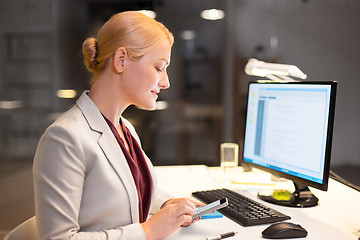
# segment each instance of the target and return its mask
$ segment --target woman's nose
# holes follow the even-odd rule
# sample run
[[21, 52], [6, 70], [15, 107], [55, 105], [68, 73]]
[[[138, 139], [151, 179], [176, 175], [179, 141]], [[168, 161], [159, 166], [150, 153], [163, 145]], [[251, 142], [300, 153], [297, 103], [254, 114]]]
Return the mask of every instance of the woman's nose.
[[165, 70], [164, 75], [161, 79], [159, 83], [159, 85], [162, 89], [166, 89], [170, 87], [170, 84], [167, 72]]

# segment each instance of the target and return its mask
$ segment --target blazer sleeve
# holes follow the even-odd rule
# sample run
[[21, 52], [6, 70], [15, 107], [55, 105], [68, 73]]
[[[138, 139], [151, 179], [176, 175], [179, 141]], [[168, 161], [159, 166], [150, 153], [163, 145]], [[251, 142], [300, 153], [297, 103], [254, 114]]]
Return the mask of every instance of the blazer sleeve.
[[41, 138], [35, 155], [33, 169], [35, 201], [35, 208], [38, 230], [39, 239], [70, 239], [87, 240], [96, 239], [100, 240], [111, 239], [125, 240], [145, 239], [145, 235], [140, 224], [136, 223], [121, 227], [97, 232], [83, 232], [79, 226], [78, 219], [81, 203], [84, 181], [86, 174], [86, 167], [84, 153], [80, 140], [65, 127], [55, 125], [50, 127]]

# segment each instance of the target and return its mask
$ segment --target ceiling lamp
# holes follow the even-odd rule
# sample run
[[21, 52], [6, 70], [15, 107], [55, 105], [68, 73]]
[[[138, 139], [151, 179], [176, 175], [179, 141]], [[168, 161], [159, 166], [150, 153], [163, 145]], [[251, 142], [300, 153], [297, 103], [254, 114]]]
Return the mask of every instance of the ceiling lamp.
[[154, 19], [156, 18], [156, 12], [151, 10], [140, 10], [137, 12], [143, 13], [145, 15]]
[[201, 12], [201, 16], [203, 19], [210, 20], [218, 20], [223, 19], [225, 15], [224, 11], [217, 9], [207, 9], [209, 10], [204, 10]]

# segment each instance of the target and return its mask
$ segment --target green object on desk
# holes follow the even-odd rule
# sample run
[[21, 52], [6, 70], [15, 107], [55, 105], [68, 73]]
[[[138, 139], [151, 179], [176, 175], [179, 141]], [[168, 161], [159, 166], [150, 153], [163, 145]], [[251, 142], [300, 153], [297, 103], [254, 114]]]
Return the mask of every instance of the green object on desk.
[[214, 211], [214, 213], [209, 213], [202, 216], [201, 216], [200, 220], [205, 219], [221, 218], [224, 216], [219, 212], [218, 211]]
[[286, 190], [274, 190], [273, 194], [272, 195], [273, 198], [277, 200], [283, 200], [287, 201], [291, 199], [291, 195], [292, 196], [290, 191]]

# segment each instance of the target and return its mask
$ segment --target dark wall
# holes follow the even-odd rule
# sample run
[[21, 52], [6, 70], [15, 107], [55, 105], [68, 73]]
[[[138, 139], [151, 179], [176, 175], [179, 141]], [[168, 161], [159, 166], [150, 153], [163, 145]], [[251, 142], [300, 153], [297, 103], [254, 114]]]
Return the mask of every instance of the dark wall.
[[[360, 21], [360, 2], [356, 0], [346, 0], [342, 1], [330, 0], [289, 1], [285, 0], [243, 0], [237, 2], [235, 25], [237, 54], [242, 58], [247, 59], [255, 55], [267, 61], [277, 61], [282, 63], [295, 64], [308, 75], [308, 80], [334, 80], [338, 82], [338, 87], [332, 157], [332, 164], [360, 164], [360, 126], [359, 122], [360, 116], [360, 78], [359, 74], [360, 64], [360, 29], [358, 25]], [[271, 39], [277, 40], [277, 44], [270, 45]], [[250, 78], [244, 76], [245, 80]]]

